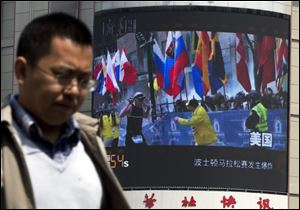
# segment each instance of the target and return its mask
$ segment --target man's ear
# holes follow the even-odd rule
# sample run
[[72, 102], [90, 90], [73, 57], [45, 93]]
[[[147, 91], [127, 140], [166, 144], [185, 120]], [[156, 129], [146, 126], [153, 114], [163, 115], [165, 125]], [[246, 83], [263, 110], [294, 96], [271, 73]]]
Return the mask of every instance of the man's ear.
[[15, 75], [19, 85], [25, 84], [24, 83], [27, 73], [28, 69], [27, 67], [27, 63], [28, 63], [25, 57], [21, 56], [20, 56], [16, 58], [15, 65]]

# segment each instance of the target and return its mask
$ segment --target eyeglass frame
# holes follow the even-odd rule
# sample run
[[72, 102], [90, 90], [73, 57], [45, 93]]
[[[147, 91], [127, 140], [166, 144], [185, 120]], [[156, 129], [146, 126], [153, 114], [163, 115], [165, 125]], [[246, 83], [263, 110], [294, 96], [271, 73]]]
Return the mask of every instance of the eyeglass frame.
[[[74, 86], [75, 85], [71, 82], [76, 78], [76, 86], [83, 90], [88, 90], [89, 92], [93, 92], [95, 89], [97, 85], [97, 80], [94, 80], [90, 79], [87, 81], [81, 80], [77, 77], [80, 76], [78, 73], [74, 73], [70, 74], [70, 71], [73, 71], [69, 69], [68, 73], [63, 73], [63, 71], [56, 69], [61, 72], [56, 72], [46, 70], [37, 65], [33, 67], [40, 70], [40, 71], [45, 73], [53, 77], [57, 84], [61, 85], [64, 88], [70, 88]], [[81, 83], [83, 82], [87, 82], [86, 87]], [[65, 79], [65, 81], [60, 81], [63, 79]]]

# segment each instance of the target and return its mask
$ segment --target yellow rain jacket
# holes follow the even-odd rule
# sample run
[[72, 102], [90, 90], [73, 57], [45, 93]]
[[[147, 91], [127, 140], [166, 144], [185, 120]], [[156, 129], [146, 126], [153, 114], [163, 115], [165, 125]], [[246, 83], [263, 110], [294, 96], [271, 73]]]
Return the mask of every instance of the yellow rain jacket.
[[102, 117], [103, 127], [100, 128], [100, 136], [104, 141], [106, 140], [110, 140], [114, 139], [119, 138], [120, 134], [119, 126], [120, 122], [120, 120], [116, 115], [116, 126], [113, 125], [113, 120], [111, 115], [103, 115]]
[[178, 123], [182, 125], [188, 126], [192, 126], [194, 135], [195, 141], [197, 145], [204, 145], [211, 144], [215, 142], [216, 142], [217, 138], [216, 134], [212, 125], [209, 117], [206, 111], [202, 106], [198, 106], [194, 112], [193, 111], [192, 117], [191, 119], [187, 119], [179, 118]]

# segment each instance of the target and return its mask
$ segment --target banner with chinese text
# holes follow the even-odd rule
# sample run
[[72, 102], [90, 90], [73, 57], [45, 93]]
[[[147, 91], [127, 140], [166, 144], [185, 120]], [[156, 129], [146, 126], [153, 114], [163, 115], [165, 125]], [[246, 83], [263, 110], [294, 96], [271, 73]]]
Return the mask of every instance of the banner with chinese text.
[[192, 208], [197, 209], [233, 209], [231, 208], [240, 209], [288, 209], [288, 201], [287, 196], [281, 195], [269, 194], [255, 193], [243, 192], [209, 191], [162, 191], [155, 190], [145, 191], [140, 191], [126, 191], [125, 193], [126, 197], [132, 205], [131, 207], [134, 209], [184, 209]]

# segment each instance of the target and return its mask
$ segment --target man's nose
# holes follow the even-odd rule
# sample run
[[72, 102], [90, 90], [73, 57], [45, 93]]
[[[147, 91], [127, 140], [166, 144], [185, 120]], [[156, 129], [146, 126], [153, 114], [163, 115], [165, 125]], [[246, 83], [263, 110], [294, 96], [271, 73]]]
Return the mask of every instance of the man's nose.
[[65, 89], [67, 92], [68, 93], [74, 95], [78, 95], [80, 93], [80, 89], [78, 80], [77, 78], [73, 78], [68, 85], [68, 86], [65, 87]]

